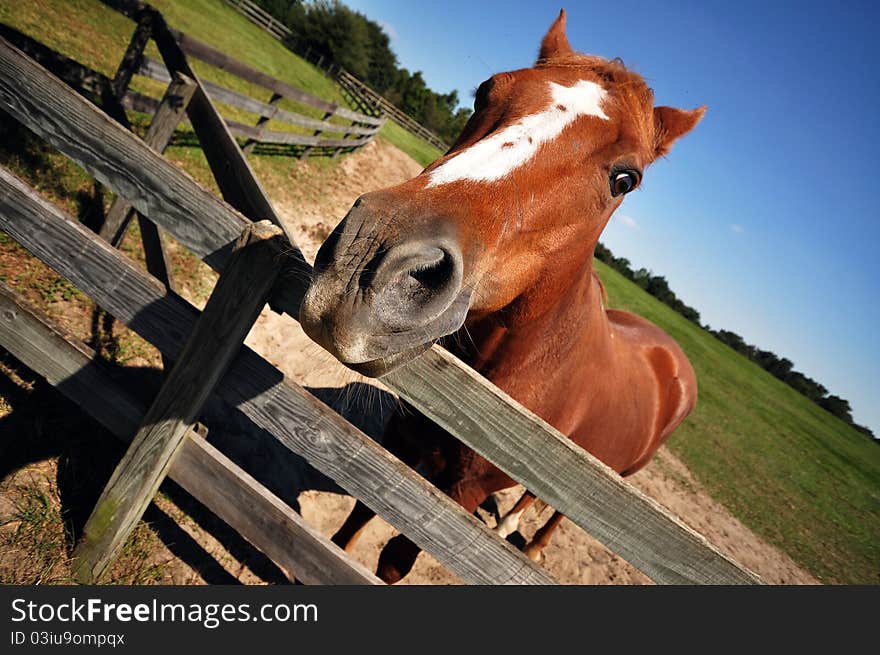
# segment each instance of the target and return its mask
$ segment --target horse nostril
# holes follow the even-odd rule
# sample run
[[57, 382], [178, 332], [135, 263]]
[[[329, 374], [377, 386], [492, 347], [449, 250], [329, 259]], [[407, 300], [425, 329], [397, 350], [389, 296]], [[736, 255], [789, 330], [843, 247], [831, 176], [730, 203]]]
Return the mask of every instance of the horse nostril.
[[372, 288], [374, 295], [374, 307], [377, 311], [377, 317], [391, 329], [410, 329], [429, 322], [441, 314], [457, 296], [461, 286], [461, 259], [455, 248], [415, 243], [409, 243], [390, 249], [380, 264], [372, 281]]
[[449, 281], [452, 276], [452, 259], [442, 250], [438, 248], [430, 248], [422, 251], [420, 261], [413, 262], [407, 274], [416, 285], [428, 290], [435, 290], [440, 288]]

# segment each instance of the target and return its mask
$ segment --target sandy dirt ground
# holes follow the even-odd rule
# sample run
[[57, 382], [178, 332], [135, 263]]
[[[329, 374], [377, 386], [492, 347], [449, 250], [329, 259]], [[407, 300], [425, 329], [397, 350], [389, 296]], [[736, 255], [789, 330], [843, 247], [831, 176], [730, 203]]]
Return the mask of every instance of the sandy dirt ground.
[[[295, 167], [291, 173], [297, 190], [273, 189], [273, 200], [310, 262], [323, 240], [360, 194], [395, 184], [418, 174], [421, 166], [393, 146], [376, 141], [348, 158], [334, 170], [318, 169], [319, 164], [304, 163]], [[816, 584], [816, 580], [780, 551], [762, 541], [708, 496], [681, 461], [664, 448], [647, 467], [629, 479], [633, 484], [681, 517], [685, 522], [705, 536], [721, 550], [761, 576], [767, 582], [779, 584]], [[295, 320], [266, 311], [246, 341], [293, 380], [310, 388], [339, 388], [366, 380], [342, 367], [304, 335]], [[571, 584], [647, 584], [651, 580], [565, 519], [545, 552], [544, 565], [557, 580]], [[298, 495], [303, 518], [329, 536], [339, 527], [355, 501], [349, 497], [332, 492], [309, 490]], [[375, 567], [381, 547], [396, 531], [379, 519], [372, 521], [352, 554], [369, 567]], [[404, 582], [414, 584], [457, 584], [458, 580], [424, 552]], [[553, 511], [539, 502], [524, 517], [519, 530], [527, 540]], [[499, 493], [497, 499], [500, 510], [509, 509], [523, 491], [520, 487]], [[320, 182], [321, 194], [307, 191], [311, 177]], [[350, 402], [369, 404], [362, 392]]]

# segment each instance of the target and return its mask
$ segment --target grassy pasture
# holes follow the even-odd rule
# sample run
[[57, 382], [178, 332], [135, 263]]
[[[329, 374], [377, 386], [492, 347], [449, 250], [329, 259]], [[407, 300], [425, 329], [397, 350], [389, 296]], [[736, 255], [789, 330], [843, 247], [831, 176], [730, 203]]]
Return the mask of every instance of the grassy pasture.
[[[659, 324], [681, 344], [696, 368], [701, 393], [696, 410], [670, 440], [671, 449], [686, 463], [708, 490], [743, 522], [826, 583], [880, 583], [880, 447], [706, 333], [600, 262], [595, 262], [614, 306], [631, 310]], [[96, 0], [0, 0], [0, 20], [106, 75], [112, 75], [124, 51], [134, 25]], [[343, 101], [336, 88], [321, 74], [219, 0], [153, 0], [173, 26], [287, 82], [331, 101]], [[38, 179], [41, 190], [75, 214], [78, 192], [91, 188], [87, 177], [63, 157], [47, 152], [39, 159], [13, 156], [4, 163], [26, 177]], [[426, 166], [441, 153], [390, 121], [379, 134]], [[200, 149], [177, 144], [168, 150], [168, 156], [209, 188], [215, 188]], [[290, 157], [260, 156], [252, 159], [259, 176], [292, 183]], [[205, 78], [266, 100], [270, 93], [196, 62], [196, 71]], [[155, 95], [161, 93], [161, 85], [135, 76], [132, 88]], [[224, 115], [243, 122], [256, 122], [256, 117], [223, 106]], [[316, 158], [318, 166], [336, 167], [340, 160]], [[64, 296], [64, 291], [52, 288], [40, 293]], [[294, 129], [273, 122], [272, 129]], [[147, 54], [159, 57], [152, 44]], [[304, 107], [287, 107], [304, 113]]]
[[696, 410], [670, 438], [670, 446], [716, 498], [749, 527], [774, 544], [823, 581], [841, 583], [880, 583], [880, 447], [677, 313], [601, 262], [594, 262], [608, 291], [611, 306], [632, 311], [660, 325], [682, 346], [696, 370], [700, 395]]

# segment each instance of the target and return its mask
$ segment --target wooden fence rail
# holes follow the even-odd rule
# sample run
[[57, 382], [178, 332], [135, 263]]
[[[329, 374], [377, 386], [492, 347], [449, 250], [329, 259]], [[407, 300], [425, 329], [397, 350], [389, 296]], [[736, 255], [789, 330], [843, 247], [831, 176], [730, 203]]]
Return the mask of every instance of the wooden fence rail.
[[256, 4], [247, 0], [226, 0], [226, 3], [244, 15], [250, 20], [262, 28], [275, 38], [282, 41], [287, 37], [291, 36], [292, 32], [286, 26]]
[[[258, 115], [261, 121], [256, 127], [226, 119], [227, 128], [233, 136], [264, 144], [302, 146], [301, 154], [353, 151], [372, 141], [385, 122], [383, 118], [351, 111], [347, 108], [311, 95], [244, 64], [187, 35], [166, 27], [166, 31], [174, 38], [182, 53], [189, 54], [211, 65], [234, 74], [249, 82], [270, 90], [280, 99], [286, 99], [299, 105], [323, 111], [326, 118], [321, 120], [267, 103], [206, 80], [199, 80], [203, 91], [214, 101]], [[0, 34], [77, 89], [100, 97], [105, 106], [121, 100], [123, 107], [146, 113], [155, 113], [161, 100], [128, 89], [127, 84], [133, 73], [167, 84], [171, 83], [171, 76], [165, 64], [148, 57], [133, 57], [123, 63], [113, 80], [63, 56], [31, 38], [5, 25], [0, 25]], [[309, 134], [271, 129], [264, 124], [269, 120], [311, 130]], [[153, 29], [161, 33], [161, 25], [152, 25]], [[181, 70], [184, 75], [191, 76], [192, 71]], [[166, 38], [165, 45], [166, 52], [171, 45]], [[204, 100], [198, 100], [197, 105], [204, 106]]]
[[[755, 583], [757, 578], [712, 548], [705, 540], [527, 410], [521, 407], [442, 349], [436, 348], [385, 380], [422, 411], [660, 583]], [[305, 401], [293, 385], [272, 381], [272, 375], [242, 355], [237, 360], [236, 374], [228, 376], [220, 388], [221, 397], [241, 407], [248, 416], [335, 479], [466, 580], [547, 580], [515, 554], [482, 538], [483, 530], [438, 500], [431, 510], [414, 490], [418, 484], [408, 470], [334, 414]], [[223, 267], [231, 243], [244, 226], [240, 216], [154, 152], [146, 152], [141, 142], [9, 47], [0, 47], [0, 103], [15, 117], [80, 164], [104, 184], [124, 194], [136, 208], [169, 231], [217, 270]], [[50, 264], [64, 267], [63, 274], [109, 310], [172, 355], [180, 338], [170, 341], [165, 329], [149, 322], [150, 331], [132, 314], [133, 308], [148, 309], [143, 298], [119, 298], [120, 286], [112, 293], [83, 277], [84, 259], [98, 258], [102, 251], [91, 251], [79, 243], [70, 260]], [[58, 225], [29, 234], [23, 220], [4, 220], [4, 230], [40, 256], [55, 261], [64, 241], [46, 250], [46, 233], [61, 233]], [[296, 317], [305, 281], [296, 277], [279, 289], [273, 305]], [[401, 481], [386, 493], [377, 493], [376, 477]], [[164, 324], [191, 325], [181, 318]], [[111, 279], [126, 278], [120, 270]]]
[[[284, 379], [283, 374], [247, 347], [243, 347], [215, 391], [218, 398], [229, 406], [237, 408], [254, 423], [274, 435], [283, 446], [300, 455], [361, 500], [467, 582], [482, 584], [551, 584], [554, 580], [514, 548], [496, 537], [481, 521], [462, 512], [458, 505], [297, 384]], [[177, 295], [167, 293], [164, 287], [125, 257], [0, 167], [0, 229], [170, 358], [176, 360], [199, 315], [195, 308]], [[222, 203], [243, 229], [248, 222]], [[5, 80], [0, 82], [0, 98], [5, 91]], [[132, 203], [140, 212], [145, 210], [137, 201]], [[156, 211], [148, 216], [159, 223]]]
[[361, 99], [365, 104], [375, 107], [377, 112], [383, 113], [406, 129], [444, 152], [449, 149], [449, 144], [408, 115], [366, 84], [347, 71], [338, 67], [335, 71], [335, 77], [340, 86], [346, 90], [352, 95]]
[[[358, 563], [350, 559], [334, 544], [305, 523], [299, 515], [218, 450], [195, 433], [191, 433], [170, 470], [170, 477], [215, 514], [271, 559], [291, 578], [310, 584], [381, 584], [380, 580]], [[105, 364], [90, 348], [69, 336], [47, 317], [19, 302], [15, 293], [0, 282], [0, 343], [16, 358], [41, 376], [123, 441], [129, 441], [142, 420], [146, 407], [118, 385]]]
[[265, 220], [249, 225], [234, 247], [232, 256], [214, 289], [185, 346], [170, 371], [127, 450], [93, 509], [74, 552], [75, 565], [74, 576], [81, 583], [92, 584], [100, 579], [140, 520], [183, 445], [214, 388], [229, 366], [266, 302], [277, 277], [285, 272], [284, 258], [289, 245], [282, 237], [282, 230]]

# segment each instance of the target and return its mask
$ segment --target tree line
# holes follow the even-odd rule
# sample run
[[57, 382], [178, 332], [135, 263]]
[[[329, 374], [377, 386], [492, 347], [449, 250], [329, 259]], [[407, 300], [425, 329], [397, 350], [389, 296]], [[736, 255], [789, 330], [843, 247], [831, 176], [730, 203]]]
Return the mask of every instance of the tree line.
[[708, 325], [701, 324], [699, 312], [681, 301], [669, 287], [667, 280], [663, 276], [655, 275], [643, 268], [634, 271], [626, 258], [615, 256], [603, 243], [597, 243], [595, 257], [608, 265], [676, 311], [761, 367], [818, 405], [847, 423], [860, 432], [873, 439], [874, 435], [870, 429], [855, 423], [852, 417], [852, 411], [848, 401], [836, 395], [831, 395], [823, 385], [793, 368], [793, 362], [786, 358], [748, 343], [737, 333], [725, 329], [714, 330]]
[[315, 0], [309, 3], [298, 0], [256, 0], [259, 5], [290, 29], [293, 34], [285, 42], [293, 51], [302, 54], [307, 49], [342, 67], [367, 84], [393, 104], [448, 143], [454, 142], [472, 113], [470, 109], [458, 108], [459, 98], [457, 90], [444, 94], [429, 89], [420, 71], [411, 72], [400, 66], [390, 46], [390, 39], [381, 25], [348, 7], [338, 0]]

